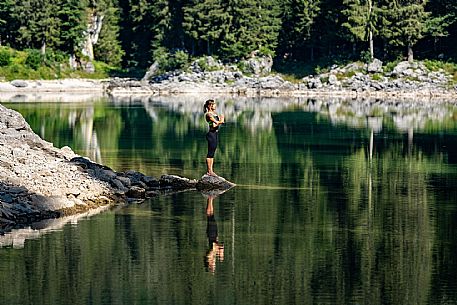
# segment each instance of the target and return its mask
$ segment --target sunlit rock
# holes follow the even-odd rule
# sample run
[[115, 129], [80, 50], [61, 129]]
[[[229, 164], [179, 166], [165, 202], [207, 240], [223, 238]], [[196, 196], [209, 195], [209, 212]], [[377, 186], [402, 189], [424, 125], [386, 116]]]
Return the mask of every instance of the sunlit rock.
[[204, 174], [198, 181], [196, 185], [196, 188], [200, 191], [221, 190], [227, 190], [237, 185], [233, 183], [220, 176], [212, 176]]

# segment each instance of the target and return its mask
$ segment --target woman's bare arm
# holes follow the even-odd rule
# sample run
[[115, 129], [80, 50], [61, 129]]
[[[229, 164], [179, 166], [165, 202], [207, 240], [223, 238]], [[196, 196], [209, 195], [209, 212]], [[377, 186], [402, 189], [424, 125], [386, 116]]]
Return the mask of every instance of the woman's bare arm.
[[213, 127], [215, 127], [220, 125], [224, 123], [225, 122], [224, 120], [224, 116], [222, 115], [220, 116], [220, 120], [217, 120], [215, 119], [213, 114], [207, 114], [208, 117], [210, 121], [214, 123], [215, 124], [217, 125]]

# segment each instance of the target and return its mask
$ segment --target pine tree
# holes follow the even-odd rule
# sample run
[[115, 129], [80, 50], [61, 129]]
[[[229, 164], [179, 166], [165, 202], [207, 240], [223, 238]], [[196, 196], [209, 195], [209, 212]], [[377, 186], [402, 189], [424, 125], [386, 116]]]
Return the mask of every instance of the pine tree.
[[164, 0], [159, 0], [165, 3], [162, 7], [166, 7], [166, 18], [161, 18], [167, 20], [166, 26], [162, 27], [164, 34], [162, 38], [162, 43], [166, 48], [171, 49], [185, 49], [187, 45], [191, 44], [193, 40], [189, 41], [190, 37], [185, 33], [185, 29], [183, 28], [184, 18], [184, 8], [189, 6], [189, 4], [194, 0], [176, 0], [172, 1]]
[[[222, 0], [195, 0], [187, 6], [183, 8], [184, 12], [184, 19], [183, 26], [185, 33], [191, 37], [196, 42], [196, 46], [204, 45], [206, 49], [205, 54], [212, 55], [214, 50], [219, 42], [222, 36], [228, 32], [229, 28], [229, 19], [230, 19]], [[193, 53], [196, 51], [193, 47]]]
[[221, 51], [226, 57], [231, 59], [244, 57], [256, 50], [260, 50], [264, 53], [274, 54], [278, 43], [278, 36], [280, 29], [281, 22], [280, 15], [280, 8], [279, 1], [275, 0], [265, 0], [257, 1], [251, 0], [237, 1], [227, 1], [227, 9], [230, 15], [230, 29], [223, 38], [221, 45]]
[[0, 0], [0, 46], [2, 45], [10, 39], [9, 35], [11, 35], [13, 31], [14, 27], [14, 19], [12, 18], [13, 2], [12, 0]]
[[386, 21], [383, 28], [383, 33], [391, 45], [405, 47], [407, 48], [408, 61], [412, 62], [414, 58], [413, 53], [413, 48], [419, 39], [423, 38], [426, 28], [427, 18], [431, 15], [425, 11], [425, 7], [427, 0], [397, 0], [387, 1], [384, 7], [383, 12], [384, 12]]
[[126, 53], [124, 60], [124, 65], [131, 67], [140, 68], [148, 67], [153, 59], [153, 54], [155, 50], [159, 49], [163, 41], [166, 37], [166, 33], [169, 23], [169, 18], [168, 1], [164, 0], [159, 0], [152, 3], [146, 0], [128, 0], [119, 2], [121, 9], [121, 23], [120, 38], [122, 42], [122, 48]]
[[[171, 25], [171, 17], [170, 8], [167, 0], [157, 0], [154, 7], [151, 8], [151, 15], [154, 21], [150, 26], [150, 29], [152, 33], [152, 39], [150, 45], [152, 52], [162, 47], [166, 47], [166, 43], [165, 41], [171, 33], [170, 29]], [[175, 47], [172, 43], [169, 47]]]
[[59, 48], [63, 51], [69, 54], [74, 54], [79, 51], [84, 37], [84, 32], [87, 26], [87, 13], [88, 3], [84, 0], [59, 0], [59, 8], [57, 12], [60, 22], [60, 27]]
[[94, 54], [96, 59], [118, 67], [121, 62], [124, 52], [121, 47], [119, 39], [119, 10], [117, 0], [105, 0], [103, 1], [98, 1], [96, 8], [104, 18], [98, 43], [94, 46]]
[[296, 54], [300, 54], [306, 47], [308, 42], [311, 37], [312, 30], [318, 14], [320, 10], [320, 0], [284, 0], [282, 2], [281, 15], [282, 25], [279, 37], [279, 42], [282, 55], [288, 57], [288, 56], [297, 57]]
[[58, 6], [57, 0], [39, 1], [41, 0], [25, 0], [16, 3], [11, 14], [19, 24], [18, 35], [19, 33], [17, 40], [20, 45], [31, 48], [41, 48], [41, 52], [45, 54], [47, 45], [53, 47], [58, 44], [59, 30], [59, 20], [56, 13]]
[[368, 42], [369, 46], [369, 50], [371, 61], [374, 57], [374, 53], [373, 36], [376, 26], [376, 7], [373, 6], [377, 3], [372, 0], [344, 0], [343, 4], [346, 8], [342, 12], [347, 18], [346, 22], [341, 25], [348, 30], [353, 38], [353, 42], [360, 41]]
[[[436, 54], [437, 50], [437, 46], [439, 41], [445, 38], [450, 37], [446, 40], [450, 41], [450, 45], [457, 45], [455, 40], [456, 36], [457, 24], [457, 7], [454, 0], [433, 0], [428, 3], [426, 8], [430, 10], [431, 16], [426, 23], [426, 29], [427, 35], [431, 36], [433, 40], [434, 50]], [[454, 36], [454, 40], [452, 40], [452, 36]]]
[[316, 17], [315, 24], [312, 29], [311, 38], [308, 45], [310, 49], [310, 58], [313, 62], [315, 57], [327, 58], [331, 58], [336, 55], [340, 57], [346, 55], [341, 49], [348, 43], [347, 39], [342, 30], [342, 24], [345, 18], [342, 12], [344, 9], [343, 0], [320, 0], [320, 7], [318, 16]]

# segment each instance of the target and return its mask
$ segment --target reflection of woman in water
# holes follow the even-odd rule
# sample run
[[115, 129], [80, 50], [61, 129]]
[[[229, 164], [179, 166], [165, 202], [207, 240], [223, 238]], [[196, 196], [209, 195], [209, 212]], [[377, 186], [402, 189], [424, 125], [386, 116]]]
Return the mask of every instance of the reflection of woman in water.
[[213, 170], [214, 156], [217, 147], [218, 141], [218, 130], [220, 125], [224, 124], [224, 116], [222, 115], [218, 116], [215, 111], [216, 109], [216, 104], [214, 100], [210, 99], [205, 102], [204, 109], [206, 122], [209, 124], [209, 130], [207, 134], [206, 133], [206, 138], [208, 142], [208, 151], [206, 159], [207, 169], [207, 175], [217, 176], [216, 175]]
[[214, 217], [213, 200], [214, 196], [208, 196], [207, 203], [206, 211], [207, 219], [207, 232], [209, 247], [206, 253], [205, 258], [205, 267], [214, 274], [215, 271], [217, 257], [220, 261], [224, 261], [224, 244], [218, 241], [217, 223]]

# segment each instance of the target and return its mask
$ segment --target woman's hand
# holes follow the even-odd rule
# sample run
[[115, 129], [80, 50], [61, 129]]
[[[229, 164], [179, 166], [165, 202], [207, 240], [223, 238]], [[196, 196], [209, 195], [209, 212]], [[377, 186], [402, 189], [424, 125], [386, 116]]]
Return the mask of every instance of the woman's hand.
[[219, 118], [220, 118], [219, 123], [220, 124], [226, 123], [225, 122], [225, 120], [224, 115], [220, 115]]

